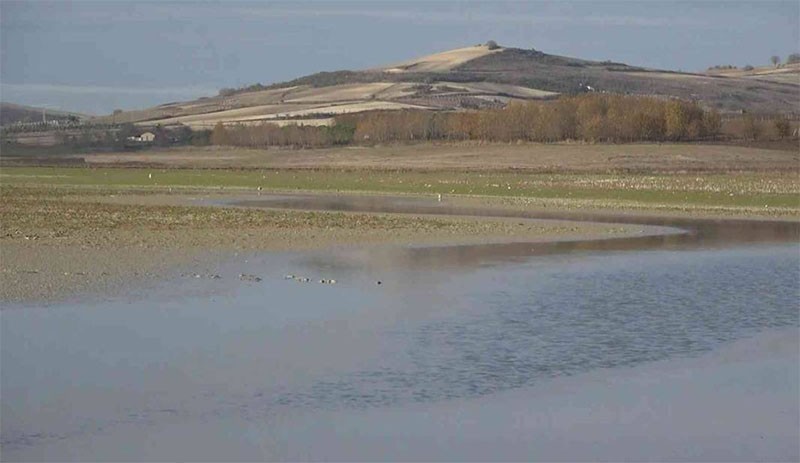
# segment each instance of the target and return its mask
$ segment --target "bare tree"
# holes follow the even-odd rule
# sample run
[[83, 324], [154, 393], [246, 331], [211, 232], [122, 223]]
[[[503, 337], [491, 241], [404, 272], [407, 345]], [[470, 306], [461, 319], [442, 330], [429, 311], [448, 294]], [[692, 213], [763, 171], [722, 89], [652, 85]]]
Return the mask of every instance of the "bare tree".
[[775, 55], [771, 56], [770, 60], [774, 67], [778, 67], [781, 61], [779, 56]]

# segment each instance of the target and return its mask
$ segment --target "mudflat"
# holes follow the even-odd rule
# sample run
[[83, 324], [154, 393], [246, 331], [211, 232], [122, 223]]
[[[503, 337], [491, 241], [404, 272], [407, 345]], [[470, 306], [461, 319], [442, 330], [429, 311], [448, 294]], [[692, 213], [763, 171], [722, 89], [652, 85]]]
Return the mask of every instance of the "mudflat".
[[264, 250], [298, 250], [334, 246], [361, 246], [383, 244], [444, 244], [475, 243], [500, 240], [533, 241], [605, 236], [622, 236], [639, 232], [641, 226], [622, 227], [607, 224], [458, 217], [418, 217], [409, 215], [267, 210], [191, 205], [201, 195], [184, 193], [149, 195], [121, 190], [101, 196], [95, 191], [28, 188], [3, 188], [1, 211], [3, 234], [0, 238], [1, 269], [0, 276], [0, 300], [8, 302], [53, 300], [86, 292], [109, 291], [143, 279], [157, 279], [183, 274], [199, 278], [211, 278], [215, 261], [237, 252]]
[[[626, 236], [641, 233], [643, 226], [553, 220], [543, 221], [503, 218], [352, 212], [275, 210], [220, 206], [238, 198], [273, 192], [309, 192], [318, 195], [399, 195], [421, 201], [504, 211], [543, 212], [607, 211], [618, 215], [651, 215], [687, 217], [763, 219], [797, 221], [800, 216], [798, 152], [713, 146], [655, 145], [548, 146], [544, 145], [440, 146], [430, 145], [306, 151], [174, 150], [126, 154], [92, 155], [93, 168], [4, 167], [0, 175], [0, 302], [16, 302], [57, 299], [87, 292], [110, 291], [136, 281], [185, 274], [200, 278], [213, 276], [214, 262], [239, 251], [286, 250], [339, 246], [430, 244], [444, 245], [506, 241], [553, 241]], [[121, 167], [128, 163], [159, 165], [163, 167]]]

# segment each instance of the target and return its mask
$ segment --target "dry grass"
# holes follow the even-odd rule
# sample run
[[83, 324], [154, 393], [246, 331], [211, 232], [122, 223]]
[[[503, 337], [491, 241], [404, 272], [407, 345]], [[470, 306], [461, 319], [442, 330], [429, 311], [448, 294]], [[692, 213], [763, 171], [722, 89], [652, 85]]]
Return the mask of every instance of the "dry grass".
[[480, 46], [468, 47], [456, 49], [434, 54], [388, 66], [381, 69], [387, 72], [444, 72], [449, 71], [471, 60], [502, 51], [502, 47], [491, 51], [487, 46], [481, 45]]
[[488, 82], [463, 83], [451, 82], [442, 82], [435, 85], [461, 89], [469, 93], [482, 94], [500, 94], [512, 97], [526, 99], [549, 98], [559, 95], [555, 92], [551, 92], [514, 85]]
[[274, 116], [290, 111], [299, 110], [316, 107], [318, 105], [308, 104], [304, 105], [288, 104], [274, 104], [270, 105], [261, 105], [202, 114], [196, 114], [165, 119], [159, 121], [164, 125], [179, 124], [189, 124], [198, 122], [219, 121], [234, 121], [254, 116], [263, 117]]
[[396, 84], [385, 82], [377, 83], [339, 85], [328, 87], [304, 89], [296, 92], [292, 92], [287, 95], [284, 101], [292, 103], [316, 103], [347, 102], [355, 100], [368, 100], [375, 97], [379, 93], [388, 89]]
[[386, 101], [370, 101], [368, 102], [360, 102], [344, 104], [323, 106], [302, 110], [287, 112], [285, 116], [292, 117], [296, 117], [307, 116], [317, 114], [344, 114], [378, 110], [424, 109], [426, 107], [410, 104]]
[[[242, 123], [247, 124], [272, 123], [280, 126], [292, 124], [311, 125], [332, 125], [334, 121], [328, 118], [315, 118], [311, 120], [299, 120], [295, 122], [288, 118], [308, 117], [320, 114], [344, 114], [375, 110], [427, 109], [423, 106], [387, 101], [351, 101], [357, 99], [355, 93], [366, 91], [366, 85], [358, 85], [348, 89], [341, 89], [337, 86], [318, 90], [328, 90], [320, 93], [319, 98], [312, 96], [307, 97], [305, 102], [298, 100], [292, 103], [265, 105], [167, 118], [158, 120], [159, 124], [166, 126], [180, 124], [185, 125], [195, 130], [213, 128], [218, 122], [229, 125]], [[374, 86], [375, 91], [389, 89], [391, 84]], [[346, 94], [352, 94], [349, 102], [342, 102], [338, 99]], [[152, 121], [142, 121], [139, 125], [152, 125]], [[361, 100], [370, 100], [367, 96]], [[327, 97], [330, 101], [324, 102]]]
[[777, 68], [773, 66], [768, 66], [756, 67], [751, 70], [746, 70], [742, 68], [734, 69], [711, 69], [707, 71], [708, 75], [729, 77], [730, 78], [742, 78], [756, 80], [761, 80], [789, 84], [800, 85], [800, 64], [784, 64]]

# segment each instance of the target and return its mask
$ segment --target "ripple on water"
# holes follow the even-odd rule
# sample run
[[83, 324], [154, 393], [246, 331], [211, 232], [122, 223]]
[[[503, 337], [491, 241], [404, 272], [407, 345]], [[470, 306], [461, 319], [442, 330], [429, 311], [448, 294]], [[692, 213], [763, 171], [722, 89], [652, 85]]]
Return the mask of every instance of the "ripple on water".
[[[702, 354], [720, 344], [767, 328], [798, 325], [798, 259], [790, 253], [781, 255], [708, 252], [647, 253], [609, 257], [597, 255], [559, 271], [533, 277], [538, 267], [526, 264], [502, 271], [512, 275], [491, 292], [473, 291], [464, 309], [449, 316], [387, 333], [396, 340], [406, 340], [403, 363], [366, 369], [319, 381], [307, 390], [282, 394], [276, 401], [282, 405], [321, 408], [362, 408], [480, 396], [528, 385], [545, 378], [575, 374], [595, 369], [622, 367], [679, 356]], [[657, 266], [646, 262], [663, 255]], [[447, 289], [460, 290], [475, 282], [471, 280], [462, 286]], [[491, 275], [475, 276], [486, 281]]]

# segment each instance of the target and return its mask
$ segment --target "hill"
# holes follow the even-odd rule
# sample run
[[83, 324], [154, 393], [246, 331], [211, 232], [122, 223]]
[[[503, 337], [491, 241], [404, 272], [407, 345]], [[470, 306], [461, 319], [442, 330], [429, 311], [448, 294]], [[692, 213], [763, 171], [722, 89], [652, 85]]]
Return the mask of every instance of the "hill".
[[268, 86], [258, 84], [240, 89], [223, 89], [219, 95], [187, 102], [168, 103], [157, 107], [99, 118], [98, 122], [125, 122], [168, 125], [184, 124], [196, 129], [210, 128], [219, 123], [258, 123], [328, 125], [337, 114], [377, 110], [415, 109], [452, 110], [504, 106], [514, 100], [549, 99], [564, 94], [595, 92], [641, 95], [694, 100], [723, 112], [795, 113], [800, 91], [800, 68], [787, 69], [779, 78], [769, 72], [750, 75], [698, 74], [650, 69], [607, 61], [601, 62], [548, 54], [537, 50], [478, 45], [444, 52], [386, 66], [358, 71], [323, 72]]
[[38, 123], [43, 121], [43, 117], [50, 121], [57, 120], [81, 120], [89, 118], [89, 116], [82, 114], [64, 111], [58, 111], [47, 108], [43, 108], [0, 102], [0, 126], [5, 126], [17, 123]]
[[758, 81], [768, 81], [791, 84], [796, 84], [800, 83], [800, 63], [793, 63], [789, 64], [783, 64], [778, 67], [772, 66], [733, 68], [711, 68], [706, 72], [708, 75], [717, 76], [750, 79]]

